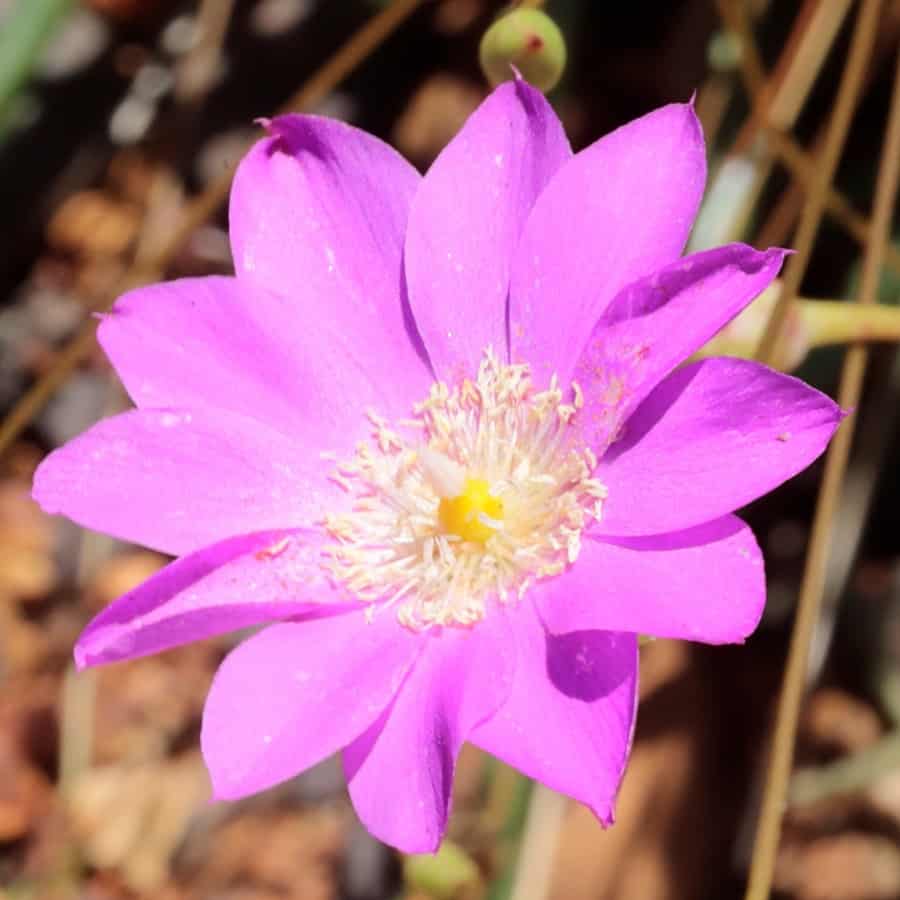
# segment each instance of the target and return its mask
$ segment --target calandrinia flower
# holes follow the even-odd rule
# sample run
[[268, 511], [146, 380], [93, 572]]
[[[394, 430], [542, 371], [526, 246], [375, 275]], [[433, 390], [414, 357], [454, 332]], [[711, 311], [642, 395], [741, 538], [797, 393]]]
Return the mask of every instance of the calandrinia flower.
[[101, 531], [181, 558], [100, 613], [75, 648], [80, 667], [130, 658], [246, 626], [273, 622], [229, 653], [214, 679], [204, 713], [202, 744], [217, 798], [235, 798], [267, 788], [342, 749], [351, 799], [374, 835], [408, 852], [436, 849], [446, 825], [455, 759], [467, 740], [589, 807], [608, 824], [634, 730], [638, 632], [717, 643], [742, 640], [755, 628], [764, 602], [763, 562], [753, 535], [731, 512], [804, 468], [821, 453], [842, 415], [833, 402], [802, 383], [745, 360], [711, 359], [677, 368], [776, 277], [784, 252], [734, 245], [679, 258], [702, 195], [705, 171], [703, 138], [690, 105], [665, 106], [572, 155], [559, 122], [541, 95], [519, 80], [496, 89], [422, 178], [387, 145], [345, 124], [305, 115], [276, 118], [239, 167], [231, 197], [230, 230], [237, 277], [191, 279], [139, 289], [120, 299], [98, 335], [138, 409], [108, 419], [48, 457], [36, 475], [34, 495], [44, 508]]

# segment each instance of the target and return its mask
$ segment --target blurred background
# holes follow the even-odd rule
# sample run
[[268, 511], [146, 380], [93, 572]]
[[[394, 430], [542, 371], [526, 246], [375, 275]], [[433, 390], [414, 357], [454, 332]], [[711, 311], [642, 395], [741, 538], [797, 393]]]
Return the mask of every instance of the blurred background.
[[[855, 407], [850, 458], [833, 472], [832, 513], [812, 528], [822, 462], [745, 512], [766, 552], [770, 595], [763, 626], [745, 646], [716, 649], [660, 640], [642, 648], [642, 698], [635, 748], [613, 829], [604, 832], [590, 815], [470, 749], [461, 758], [448, 843], [437, 857], [404, 859], [368, 837], [349, 808], [339, 764], [332, 760], [277, 790], [241, 803], [212, 805], [198, 744], [200, 710], [212, 675], [229, 642], [211, 642], [76, 676], [70, 666], [72, 644], [87, 618], [165, 563], [163, 558], [44, 517], [29, 499], [30, 476], [44, 454], [128, 402], [93, 340], [94, 319], [123, 289], [150, 280], [231, 271], [224, 205], [233, 166], [259, 132], [253, 120], [287, 106], [339, 117], [376, 133], [425, 169], [490, 88], [478, 63], [481, 37], [506, 6], [491, 0], [0, 0], [0, 896], [6, 900], [295, 900], [424, 898], [480, 900], [650, 900], [743, 897], [789, 641], [811, 547], [821, 566], [821, 611], [798, 639], [806, 651], [796, 757], [774, 873], [774, 896], [799, 900], [889, 900], [900, 897], [900, 370], [900, 234], [890, 221], [889, 178], [877, 179], [900, 43], [900, 4], [894, 0], [629, 0], [549, 0], [543, 6], [563, 31], [569, 63], [550, 95], [577, 149], [652, 107], [693, 95], [707, 134], [711, 179], [692, 249], [733, 241], [798, 247], [781, 284], [730, 329], [715, 351], [765, 357]], [[867, 340], [861, 393], [841, 373], [846, 343]], [[886, 213], [872, 221], [879, 197]]]

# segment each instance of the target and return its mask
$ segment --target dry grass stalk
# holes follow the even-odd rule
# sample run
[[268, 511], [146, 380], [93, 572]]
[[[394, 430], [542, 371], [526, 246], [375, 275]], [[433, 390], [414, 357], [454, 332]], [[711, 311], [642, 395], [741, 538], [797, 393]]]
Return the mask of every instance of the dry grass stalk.
[[785, 271], [783, 292], [776, 305], [758, 348], [757, 356], [764, 364], [777, 356], [777, 345], [786, 319], [789, 305], [794, 300], [808, 263], [824, 210], [826, 193], [831, 185], [859, 97], [866, 68], [869, 62], [877, 33], [882, 0], [864, 0], [857, 19], [847, 63], [845, 67], [822, 153], [817, 161], [816, 178], [810, 188], [795, 240], [795, 255], [789, 259]]
[[[831, 534], [849, 456], [854, 421], [851, 417], [839, 430], [828, 451], [822, 485], [816, 509], [811, 537], [777, 719], [771, 759], [754, 849], [746, 898], [750, 900], [765, 900], [769, 897], [793, 757], [793, 751], [801, 703], [805, 688], [809, 649], [824, 590]], [[889, 120], [877, 181], [871, 240], [866, 248], [858, 302], [873, 305], [877, 300], [878, 279], [884, 260], [900, 176], [900, 58], [899, 54]], [[841, 376], [838, 401], [843, 408], [852, 408], [858, 404], [869, 352], [864, 344], [855, 344], [848, 349]], [[863, 7], [854, 40], [854, 50], [865, 36], [864, 28], [869, 25], [873, 32], [877, 22], [878, 2], [872, 2]], [[850, 79], [845, 78], [841, 88], [843, 94]], [[873, 18], [870, 23], [864, 18], [867, 14]]]

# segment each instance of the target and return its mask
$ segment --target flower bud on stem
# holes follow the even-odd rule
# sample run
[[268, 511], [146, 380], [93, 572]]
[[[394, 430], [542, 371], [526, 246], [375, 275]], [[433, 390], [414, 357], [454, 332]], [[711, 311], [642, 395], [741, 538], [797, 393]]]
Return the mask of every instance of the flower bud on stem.
[[524, 79], [540, 90], [546, 93], [559, 82], [566, 63], [566, 47], [562, 33], [554, 21], [542, 11], [537, 9], [517, 8], [503, 15], [490, 26], [483, 36], [480, 47], [480, 63], [487, 79], [493, 86], [514, 77], [514, 70], [518, 70]]

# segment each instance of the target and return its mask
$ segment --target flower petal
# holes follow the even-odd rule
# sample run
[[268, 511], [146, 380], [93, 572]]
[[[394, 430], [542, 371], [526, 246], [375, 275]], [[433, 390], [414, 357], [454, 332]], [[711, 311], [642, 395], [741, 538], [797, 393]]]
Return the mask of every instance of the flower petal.
[[541, 382], [555, 373], [566, 382], [589, 333], [608, 303], [628, 284], [654, 272], [677, 259], [683, 249], [702, 196], [706, 167], [702, 130], [691, 105], [671, 104], [621, 127], [579, 153], [557, 173], [532, 209], [513, 261], [510, 294], [510, 337], [513, 362], [529, 362]]
[[280, 528], [292, 528], [318, 520], [324, 511], [343, 501], [343, 494], [327, 479], [328, 464], [307, 458], [294, 441], [252, 419], [221, 411], [135, 410], [105, 420], [49, 455], [36, 470], [32, 495], [47, 513], [65, 515], [84, 526], [173, 555], [183, 555], [234, 535]]
[[628, 418], [622, 438], [611, 445], [594, 473], [609, 489], [601, 521], [593, 527], [594, 533], [623, 536], [657, 534], [689, 528], [731, 512], [767, 492], [805, 468], [822, 453], [844, 414], [830, 398], [792, 377], [783, 375], [751, 361], [714, 357], [684, 367], [669, 375]]
[[761, 253], [746, 245], [735, 244], [685, 257], [649, 277], [633, 283], [620, 292], [601, 316], [578, 362], [574, 376], [584, 394], [585, 408], [579, 419], [583, 424], [582, 437], [601, 455], [627, 416], [673, 368], [699, 349], [767, 287], [777, 275], [786, 252], [775, 248]]
[[297, 530], [264, 532], [233, 537], [175, 561], [109, 605], [86, 626], [75, 647], [75, 659], [79, 668], [148, 655], [180, 645], [265, 622], [311, 613], [334, 612], [334, 605], [354, 602], [345, 592], [336, 590], [319, 565], [323, 538], [319, 531]]
[[266, 789], [297, 774], [348, 744], [370, 726], [391, 702], [418, 652], [422, 637], [402, 628], [392, 616], [377, 617], [369, 624], [362, 611], [273, 625], [241, 644], [226, 657], [213, 680], [204, 711], [201, 736], [202, 751], [212, 779], [214, 793], [217, 799], [234, 799]]
[[500, 85], [475, 112], [433, 164], [413, 201], [405, 250], [405, 262], [413, 313], [438, 377], [450, 381], [474, 376], [486, 346], [490, 345], [504, 361], [507, 355], [506, 310], [511, 258], [527, 216], [540, 191], [571, 153], [561, 124], [543, 96], [520, 79]]
[[[304, 304], [294, 297], [272, 293], [244, 279], [211, 277], [186, 279], [139, 288], [123, 296], [98, 328], [99, 340], [137, 406], [223, 409], [257, 419], [276, 429], [301, 439], [296, 452], [346, 449], [366, 435], [365, 410], [370, 407], [384, 411], [397, 399], [396, 386], [364, 365], [357, 354], [341, 359], [347, 340], [369, 341], [368, 333], [355, 337], [338, 330], [328, 305]], [[422, 397], [412, 393], [401, 412], [408, 414], [412, 402]]]
[[327, 368], [314, 380], [324, 402], [329, 398], [329, 385], [334, 377], [342, 387], [340, 398], [368, 380], [395, 387], [393, 401], [377, 411], [389, 417], [408, 414], [410, 402], [424, 397], [432, 380], [403, 293], [402, 249], [411, 199], [421, 180], [416, 170], [391, 148], [370, 135], [338, 121], [311, 116], [286, 115], [266, 123], [271, 136], [255, 145], [239, 166], [232, 190], [229, 212], [231, 242], [237, 276], [294, 302], [296, 322], [287, 332], [298, 354], [316, 353], [314, 358]]
[[635, 635], [602, 631], [578, 631], [561, 634], [549, 633], [541, 623], [527, 598], [510, 614], [518, 647], [518, 662], [512, 691], [507, 701], [494, 716], [476, 728], [470, 739], [473, 743], [544, 784], [587, 805], [604, 824], [611, 824], [614, 818], [613, 806], [631, 746], [637, 698], [637, 640]]
[[539, 595], [540, 616], [551, 631], [606, 629], [713, 643], [740, 642], [752, 633], [758, 623], [766, 600], [763, 558], [751, 530], [735, 516], [729, 516], [680, 532], [652, 537], [585, 540], [577, 561], [564, 575], [547, 581]]
[[344, 761], [351, 798], [361, 821], [379, 839], [408, 853], [436, 852], [443, 835], [449, 811], [453, 773], [458, 752], [474, 727], [493, 713], [509, 694], [515, 665], [515, 657], [505, 616], [499, 614], [489, 617], [469, 631], [452, 628], [428, 634], [424, 650], [393, 703], [377, 723], [345, 750]]

